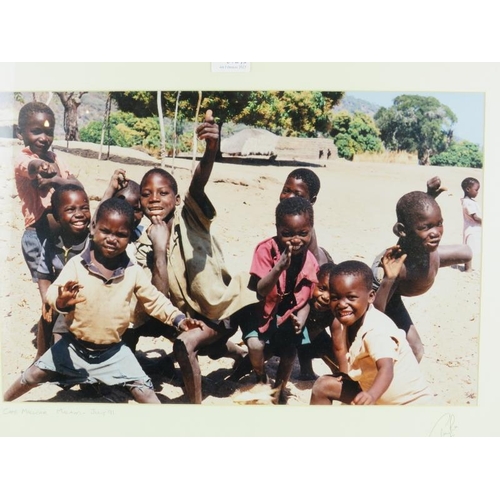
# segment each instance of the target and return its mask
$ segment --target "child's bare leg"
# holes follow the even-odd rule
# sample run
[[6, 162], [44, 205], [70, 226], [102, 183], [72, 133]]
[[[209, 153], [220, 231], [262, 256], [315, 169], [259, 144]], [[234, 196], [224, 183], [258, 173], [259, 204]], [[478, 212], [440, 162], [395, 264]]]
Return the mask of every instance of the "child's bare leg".
[[205, 325], [201, 328], [193, 329], [182, 333], [174, 342], [173, 351], [176, 359], [180, 366], [186, 392], [190, 402], [196, 404], [201, 404], [202, 400], [202, 387], [201, 372], [197, 357], [197, 353], [200, 348], [208, 346], [220, 337], [220, 333]]
[[53, 375], [49, 372], [43, 370], [33, 365], [31, 365], [11, 386], [4, 394], [4, 401], [12, 401], [26, 393], [36, 386], [51, 379]]
[[161, 404], [155, 392], [150, 388], [144, 385], [137, 385], [130, 388], [131, 393], [135, 400], [139, 403], [156, 404]]
[[424, 354], [424, 347], [421, 340], [419, 335], [414, 325], [411, 325], [407, 333], [407, 339], [418, 362], [420, 362]]
[[342, 390], [342, 383], [341, 379], [328, 375], [320, 377], [313, 385], [310, 403], [312, 405], [331, 405], [332, 401], [336, 400], [340, 401]]
[[257, 377], [257, 383], [267, 383], [267, 377], [265, 371], [265, 355], [264, 351], [265, 347], [265, 342], [261, 340], [257, 337], [251, 337], [247, 339], [248, 355], [254, 371]]
[[273, 387], [280, 389], [278, 397], [279, 403], [286, 404], [285, 389], [292, 371], [294, 362], [297, 354], [297, 350], [295, 346], [292, 345], [281, 348], [280, 352], [280, 360]]
[[52, 322], [48, 322], [43, 319], [43, 317], [40, 317], [37, 327], [37, 351], [35, 361], [37, 360], [49, 349], [53, 326]]
[[299, 362], [300, 367], [300, 371], [299, 380], [316, 380], [318, 377], [314, 372], [312, 364], [312, 359], [310, 350], [308, 347], [310, 346], [304, 346], [296, 350]]

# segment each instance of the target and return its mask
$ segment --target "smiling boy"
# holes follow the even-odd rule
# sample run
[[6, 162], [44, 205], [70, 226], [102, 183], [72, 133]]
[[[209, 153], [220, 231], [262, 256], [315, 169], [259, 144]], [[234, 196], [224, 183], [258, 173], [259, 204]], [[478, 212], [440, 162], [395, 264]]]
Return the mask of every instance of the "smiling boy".
[[372, 288], [372, 271], [366, 264], [358, 261], [346, 261], [335, 266], [330, 276], [330, 308], [335, 317], [342, 326], [343, 334], [346, 343], [347, 355], [339, 354], [340, 374], [320, 376], [312, 388], [311, 405], [328, 405], [334, 400], [356, 405], [387, 404], [432, 404], [433, 397], [414, 357], [404, 335], [388, 317], [373, 307], [375, 293]]

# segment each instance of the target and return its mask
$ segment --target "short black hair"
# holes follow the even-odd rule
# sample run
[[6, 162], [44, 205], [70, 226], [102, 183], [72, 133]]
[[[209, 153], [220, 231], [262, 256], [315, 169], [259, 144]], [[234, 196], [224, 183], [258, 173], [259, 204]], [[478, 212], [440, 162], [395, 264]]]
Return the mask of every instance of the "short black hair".
[[60, 186], [56, 188], [51, 197], [51, 207], [52, 213], [55, 217], [60, 208], [62, 195], [67, 192], [74, 192], [78, 191], [83, 192], [88, 200], [88, 196], [83, 187], [75, 184], [66, 184]]
[[480, 181], [475, 178], [471, 177], [467, 177], [462, 181], [461, 186], [465, 194], [466, 189], [470, 188], [471, 187], [476, 184], [480, 185]]
[[282, 223], [284, 217], [288, 215], [296, 215], [307, 214], [312, 227], [314, 224], [314, 213], [312, 205], [307, 199], [300, 197], [294, 196], [296, 197], [286, 198], [284, 199], [277, 205], [275, 213], [276, 221], [276, 225]]
[[397, 222], [401, 223], [406, 226], [412, 225], [418, 217], [421, 214], [431, 208], [440, 207], [433, 197], [421, 191], [415, 191], [406, 194], [399, 199], [396, 206]]
[[51, 116], [55, 119], [54, 113], [52, 109], [44, 103], [36, 101], [28, 103], [22, 107], [19, 113], [18, 120], [18, 126], [20, 130], [24, 129], [29, 119], [30, 115], [37, 113], [45, 113]]
[[145, 173], [141, 181], [140, 186], [141, 191], [144, 184], [147, 178], [148, 178], [152, 175], [156, 175], [157, 174], [163, 177], [168, 180], [175, 195], [179, 194], [178, 193], [178, 188], [177, 183], [174, 177], [170, 173], [165, 170], [161, 168], [156, 167], [156, 168], [151, 169]]
[[320, 266], [320, 267], [316, 277], [321, 278], [325, 276], [330, 276], [332, 273], [336, 265], [332, 262], [326, 262]]
[[373, 285], [373, 275], [372, 271], [368, 265], [360, 261], [354, 260], [348, 260], [335, 265], [330, 274], [330, 279], [337, 276], [348, 275], [354, 276], [358, 276], [362, 281], [367, 290], [371, 292]]
[[132, 206], [122, 198], [110, 198], [101, 203], [98, 208], [96, 213], [95, 220], [95, 224], [105, 215], [113, 212], [125, 216], [127, 220], [130, 227], [130, 231], [133, 231], [134, 227], [134, 210]]
[[312, 199], [318, 195], [320, 188], [320, 180], [316, 173], [309, 169], [303, 168], [298, 168], [289, 173], [288, 178], [300, 179], [307, 185], [309, 193], [310, 199]]

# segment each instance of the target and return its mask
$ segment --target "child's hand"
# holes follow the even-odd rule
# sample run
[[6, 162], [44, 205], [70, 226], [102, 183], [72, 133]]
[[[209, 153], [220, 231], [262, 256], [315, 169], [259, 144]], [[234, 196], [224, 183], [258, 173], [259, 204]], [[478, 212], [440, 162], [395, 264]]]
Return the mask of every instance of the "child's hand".
[[116, 169], [113, 174], [110, 180], [109, 187], [113, 189], [115, 193], [116, 192], [124, 188], [128, 185], [128, 180], [126, 176], [126, 171], [123, 169]]
[[186, 318], [180, 322], [178, 326], [178, 330], [181, 331], [187, 331], [192, 329], [201, 328], [205, 325], [202, 321], [191, 318]]
[[196, 132], [199, 140], [206, 140], [206, 150], [216, 153], [218, 149], [219, 133], [219, 127], [214, 121], [213, 115], [211, 110], [207, 110], [204, 118], [204, 122], [198, 126]]
[[291, 315], [290, 317], [294, 327], [295, 334], [299, 334], [302, 332], [305, 322], [301, 321], [296, 315], [292, 314]]
[[427, 194], [428, 194], [434, 198], [435, 198], [444, 191], [448, 190], [447, 189], [446, 187], [441, 186], [441, 181], [439, 177], [435, 176], [427, 181]]
[[83, 297], [77, 297], [79, 290], [84, 287], [75, 281], [68, 281], [65, 285], [59, 286], [58, 293], [58, 298], [56, 302], [57, 308], [61, 310], [66, 309], [75, 305], [82, 302], [87, 300]]
[[292, 250], [292, 246], [291, 242], [287, 242], [284, 250], [281, 255], [280, 259], [276, 265], [279, 272], [280, 271], [281, 272], [285, 270], [290, 266], [291, 262]]
[[396, 279], [399, 275], [403, 266], [405, 260], [408, 254], [403, 254], [399, 245], [394, 245], [386, 250], [384, 255], [381, 260], [381, 264], [384, 271], [384, 277], [390, 280]]
[[369, 392], [361, 391], [363, 392], [358, 393], [354, 399], [351, 404], [356, 405], [371, 405], [375, 404], [376, 400], [373, 397]]
[[28, 175], [33, 179], [39, 176], [42, 178], [48, 178], [52, 177], [58, 173], [49, 162], [39, 159], [30, 161], [28, 168]]
[[52, 322], [53, 316], [53, 311], [51, 307], [48, 303], [44, 303], [42, 307], [42, 317], [45, 322], [50, 323]]
[[162, 219], [156, 215], [151, 217], [152, 224], [148, 227], [147, 233], [152, 242], [154, 251], [166, 252], [168, 245], [170, 237], [170, 230], [168, 224]]

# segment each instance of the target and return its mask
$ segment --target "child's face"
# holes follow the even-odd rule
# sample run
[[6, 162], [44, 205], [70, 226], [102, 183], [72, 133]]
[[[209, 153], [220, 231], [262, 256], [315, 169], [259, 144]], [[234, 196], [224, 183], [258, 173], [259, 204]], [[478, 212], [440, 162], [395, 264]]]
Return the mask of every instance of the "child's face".
[[435, 251], [438, 247], [443, 234], [443, 220], [439, 206], [430, 206], [425, 210], [416, 215], [411, 227], [408, 230], [408, 234], [407, 236], [410, 242], [417, 246], [421, 247], [426, 251], [430, 253]]
[[129, 242], [131, 231], [129, 220], [126, 216], [117, 212], [112, 211], [110, 212], [104, 212], [96, 222], [93, 239], [94, 245], [94, 251], [105, 259], [113, 259], [119, 256], [126, 251], [127, 246]]
[[30, 114], [27, 122], [24, 128], [19, 131], [25, 146], [29, 147], [31, 151], [39, 156], [44, 156], [47, 152], [52, 144], [54, 137], [54, 133], [55, 121], [53, 116], [39, 111], [38, 113]]
[[316, 283], [313, 290], [311, 304], [316, 311], [328, 311], [330, 304], [330, 285], [329, 287], [330, 276], [329, 274], [326, 274], [318, 276], [318, 283]]
[[133, 207], [134, 211], [134, 228], [139, 225], [143, 217], [143, 213], [140, 201], [140, 194], [135, 195], [130, 192], [125, 192], [125, 194], [121, 194], [118, 196], [128, 202], [127, 203]]
[[361, 276], [355, 275], [340, 275], [330, 277], [330, 308], [332, 312], [342, 325], [350, 327], [363, 318], [370, 304], [374, 303], [375, 293], [372, 289], [368, 290]]
[[466, 192], [467, 196], [473, 199], [474, 197], [475, 199], [478, 194], [478, 192], [480, 188], [480, 184], [478, 183], [474, 183], [473, 185], [469, 186], [466, 190]]
[[297, 179], [292, 177], [288, 177], [285, 182], [280, 195], [280, 202], [284, 199], [289, 198], [296, 196], [301, 197], [306, 199], [312, 203], [314, 203], [315, 199], [314, 200], [310, 199], [309, 189], [302, 179]]
[[174, 193], [170, 181], [158, 173], [148, 176], [141, 190], [141, 206], [145, 216], [149, 219], [154, 216], [158, 216], [163, 220], [170, 218], [174, 211], [176, 206], [180, 204], [180, 199], [179, 195]]
[[313, 228], [307, 214], [300, 214], [296, 215], [285, 215], [277, 226], [277, 234], [278, 244], [281, 250], [285, 249], [289, 241], [291, 244], [292, 255], [296, 255], [304, 253], [310, 245]]
[[62, 230], [77, 235], [87, 232], [91, 217], [88, 198], [83, 191], [65, 191], [61, 196], [59, 208], [55, 217], [61, 226]]

